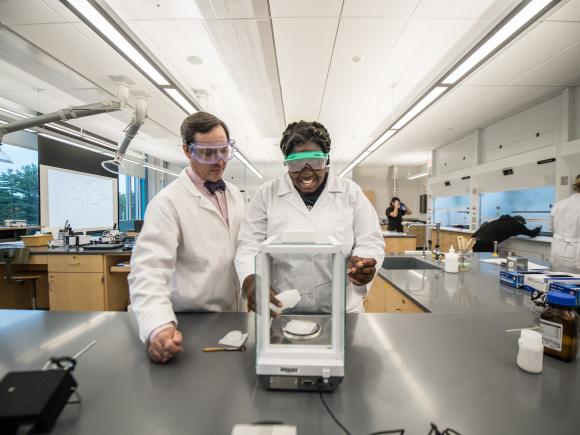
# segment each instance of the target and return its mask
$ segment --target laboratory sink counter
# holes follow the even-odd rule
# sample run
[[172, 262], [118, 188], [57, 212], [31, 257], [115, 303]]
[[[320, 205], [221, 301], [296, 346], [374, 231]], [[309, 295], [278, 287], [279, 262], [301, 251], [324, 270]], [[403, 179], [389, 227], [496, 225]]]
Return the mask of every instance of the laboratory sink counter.
[[[234, 424], [270, 420], [296, 425], [300, 435], [337, 434], [341, 432], [327, 413], [317, 393], [268, 391], [258, 384], [255, 370], [254, 315], [244, 313], [178, 314], [179, 326], [184, 334], [184, 353], [168, 365], [156, 365], [148, 361], [143, 344], [137, 338], [136, 327], [130, 313], [76, 313], [1, 311], [0, 316], [0, 377], [10, 370], [38, 369], [52, 355], [73, 355], [94, 339], [97, 344], [82, 356], [74, 373], [83, 402], [82, 407], [67, 405], [52, 433], [61, 434], [230, 434]], [[330, 407], [353, 434], [366, 434], [380, 430], [403, 428], [410, 434], [427, 434], [432, 421], [441, 429], [449, 427], [465, 434], [576, 434], [580, 423], [580, 375], [577, 362], [567, 363], [544, 356], [544, 374], [534, 375], [521, 371], [516, 365], [518, 334], [505, 334], [505, 330], [533, 325], [534, 317], [530, 311], [517, 312], [410, 315], [349, 314], [346, 320], [346, 364], [344, 381], [335, 392], [324, 395]], [[216, 345], [219, 338], [234, 329], [250, 332], [247, 352], [202, 353], [202, 347]]]
[[530, 311], [530, 293], [524, 290], [517, 289], [500, 284], [499, 279], [500, 266], [479, 261], [480, 258], [493, 258], [487, 253], [474, 253], [470, 265], [470, 270], [453, 273], [444, 273], [444, 263], [425, 259], [420, 256], [413, 257], [419, 262], [422, 260], [433, 266], [437, 266], [441, 268], [423, 269], [413, 269], [411, 265], [408, 270], [394, 269], [389, 267], [399, 267], [394, 263], [401, 262], [396, 256], [391, 263], [387, 256], [376, 279], [383, 279], [416, 304], [424, 311], [432, 313], [466, 313], [489, 312], [513, 312]]

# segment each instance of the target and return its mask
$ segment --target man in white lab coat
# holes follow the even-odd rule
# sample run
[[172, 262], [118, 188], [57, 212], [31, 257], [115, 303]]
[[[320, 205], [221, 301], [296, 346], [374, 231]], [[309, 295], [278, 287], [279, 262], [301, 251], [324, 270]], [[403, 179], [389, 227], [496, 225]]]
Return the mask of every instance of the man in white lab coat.
[[135, 315], [139, 325], [139, 337], [146, 343], [149, 356], [154, 362], [163, 363], [182, 351], [182, 334], [177, 328], [176, 311], [238, 311], [240, 307], [239, 298], [239, 286], [234, 267], [234, 259], [237, 243], [237, 237], [245, 207], [244, 200], [239, 190], [231, 184], [221, 179], [228, 161], [233, 157], [233, 143], [225, 123], [209, 113], [199, 112], [185, 118], [181, 127], [183, 150], [189, 161], [189, 166], [183, 170], [177, 179], [155, 196], [148, 206], [142, 230], [138, 238], [131, 260], [131, 272], [129, 276], [130, 298], [131, 302], [130, 309]]
[[[239, 234], [239, 245], [235, 260], [237, 273], [250, 310], [255, 310], [255, 257], [261, 242], [286, 230], [299, 230], [314, 231], [320, 237], [333, 236], [342, 245], [342, 249], [348, 258], [349, 282], [346, 299], [347, 312], [363, 311], [362, 298], [367, 292], [367, 286], [382, 263], [384, 256], [384, 243], [376, 211], [357, 184], [347, 178], [340, 178], [329, 172], [328, 157], [331, 142], [329, 134], [324, 126], [316, 122], [301, 121], [290, 124], [284, 133], [280, 145], [289, 172], [282, 177], [266, 183], [260, 187], [250, 203]], [[330, 265], [315, 256], [277, 258], [275, 270], [280, 285], [273, 289], [269, 299], [276, 304], [275, 294], [293, 286], [301, 292], [301, 299], [295, 310], [305, 312], [326, 311], [329, 305], [331, 288], [330, 282], [331, 276]]]
[[580, 174], [575, 178], [574, 192], [570, 197], [559, 202], [554, 206], [551, 212], [553, 219], [553, 238], [551, 250], [551, 261], [556, 265], [568, 267], [580, 268]]

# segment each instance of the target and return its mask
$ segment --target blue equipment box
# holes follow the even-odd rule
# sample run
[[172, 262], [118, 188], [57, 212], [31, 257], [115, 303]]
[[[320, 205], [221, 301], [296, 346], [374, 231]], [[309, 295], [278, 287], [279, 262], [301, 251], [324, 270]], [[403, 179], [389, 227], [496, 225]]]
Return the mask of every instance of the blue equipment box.
[[566, 293], [574, 295], [576, 297], [577, 303], [580, 307], [580, 279], [579, 281], [555, 282], [551, 283], [549, 291], [557, 291]]
[[524, 285], [524, 279], [525, 275], [532, 274], [538, 274], [542, 272], [536, 271], [500, 271], [500, 283], [516, 288], [522, 288]]

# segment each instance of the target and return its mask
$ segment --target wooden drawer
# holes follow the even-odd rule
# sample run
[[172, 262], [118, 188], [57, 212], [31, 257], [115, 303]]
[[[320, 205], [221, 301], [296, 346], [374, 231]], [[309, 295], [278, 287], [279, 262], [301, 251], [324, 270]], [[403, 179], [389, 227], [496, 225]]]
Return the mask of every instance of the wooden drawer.
[[62, 255], [56, 254], [48, 256], [48, 272], [103, 272], [103, 255]]

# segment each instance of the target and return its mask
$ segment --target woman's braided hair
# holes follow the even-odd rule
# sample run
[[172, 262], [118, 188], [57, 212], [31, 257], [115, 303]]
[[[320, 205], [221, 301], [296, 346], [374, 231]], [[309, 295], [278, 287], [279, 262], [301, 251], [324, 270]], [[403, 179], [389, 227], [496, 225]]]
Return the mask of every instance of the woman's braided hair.
[[309, 142], [313, 142], [317, 144], [321, 147], [323, 152], [328, 153], [330, 150], [331, 141], [329, 133], [326, 128], [322, 124], [315, 121], [309, 122], [301, 120], [301, 121], [289, 124], [283, 134], [280, 143], [281, 150], [285, 156], [291, 153], [295, 145], [303, 144]]

